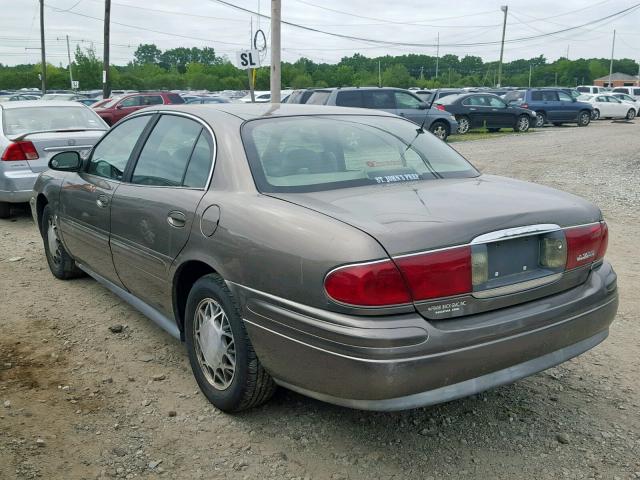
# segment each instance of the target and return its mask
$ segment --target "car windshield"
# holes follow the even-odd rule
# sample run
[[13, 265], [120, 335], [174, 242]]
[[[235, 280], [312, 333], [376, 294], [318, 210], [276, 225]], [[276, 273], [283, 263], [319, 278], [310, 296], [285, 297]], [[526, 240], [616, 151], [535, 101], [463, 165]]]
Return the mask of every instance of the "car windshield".
[[56, 130], [81, 129], [107, 129], [104, 123], [97, 114], [90, 109], [81, 105], [77, 106], [53, 107], [45, 106], [3, 109], [3, 125], [4, 133], [8, 135], [16, 135], [30, 132]]
[[300, 116], [283, 118], [261, 119], [247, 122], [242, 129], [242, 137], [253, 175], [259, 190], [266, 192], [309, 192], [352, 187], [373, 184], [424, 181], [442, 178], [465, 178], [478, 176], [479, 172], [452, 148], [429, 133], [417, 133], [415, 125], [399, 118], [371, 116]]

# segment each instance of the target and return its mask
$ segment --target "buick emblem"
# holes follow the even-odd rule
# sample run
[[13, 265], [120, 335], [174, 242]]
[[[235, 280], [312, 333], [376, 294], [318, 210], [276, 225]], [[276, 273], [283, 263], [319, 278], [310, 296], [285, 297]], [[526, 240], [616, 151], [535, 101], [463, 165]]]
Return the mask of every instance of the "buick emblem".
[[70, 146], [74, 146], [76, 145], [76, 141], [73, 139], [68, 139], [68, 145]]

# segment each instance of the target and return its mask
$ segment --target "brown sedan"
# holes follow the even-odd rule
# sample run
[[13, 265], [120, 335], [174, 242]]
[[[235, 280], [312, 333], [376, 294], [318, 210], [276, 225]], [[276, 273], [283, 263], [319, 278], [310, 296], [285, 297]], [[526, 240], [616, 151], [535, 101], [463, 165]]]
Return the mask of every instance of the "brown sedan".
[[228, 105], [156, 106], [131, 115], [113, 127], [84, 160], [74, 152], [59, 153], [36, 183], [32, 206], [53, 275], [64, 280], [86, 272], [186, 344], [194, 374], [206, 397], [221, 410], [237, 411], [261, 404], [280, 385], [325, 401], [356, 408], [379, 410], [405, 409], [447, 401], [528, 376], [587, 351], [605, 339], [618, 306], [615, 272], [605, 259], [607, 227], [598, 208], [575, 196], [534, 184], [480, 173], [453, 149], [413, 123], [383, 112], [302, 105]]

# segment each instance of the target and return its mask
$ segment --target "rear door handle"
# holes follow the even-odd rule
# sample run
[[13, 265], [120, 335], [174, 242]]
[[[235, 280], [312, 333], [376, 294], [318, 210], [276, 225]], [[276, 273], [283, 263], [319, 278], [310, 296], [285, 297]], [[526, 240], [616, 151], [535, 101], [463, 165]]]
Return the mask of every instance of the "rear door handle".
[[177, 228], [183, 228], [186, 223], [186, 215], [179, 211], [173, 211], [168, 214], [167, 220], [170, 225]]
[[109, 202], [109, 198], [105, 195], [101, 195], [103, 194], [99, 195], [96, 201], [96, 204], [101, 208], [105, 208], [108, 206]]

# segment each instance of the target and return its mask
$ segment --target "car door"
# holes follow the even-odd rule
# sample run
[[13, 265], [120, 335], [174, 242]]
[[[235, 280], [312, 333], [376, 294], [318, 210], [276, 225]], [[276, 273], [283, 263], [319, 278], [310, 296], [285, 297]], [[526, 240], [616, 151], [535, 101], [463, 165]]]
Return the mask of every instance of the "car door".
[[424, 120], [427, 114], [424, 102], [417, 97], [407, 92], [397, 91], [393, 91], [394, 95], [396, 107], [396, 114], [412, 121], [420, 125]]
[[486, 95], [486, 99], [489, 105], [491, 111], [492, 127], [512, 127], [516, 124], [514, 110], [508, 107], [506, 103], [503, 100], [496, 96]]
[[119, 186], [113, 197], [111, 213], [111, 246], [115, 267], [119, 277], [128, 290], [148, 304], [166, 314], [171, 313], [171, 282], [169, 276], [169, 268], [188, 240], [196, 209], [208, 186], [214, 155], [214, 141], [212, 133], [208, 127], [194, 118], [173, 113], [167, 113], [158, 116], [137, 158], [133, 161], [126, 175], [127, 180]]
[[487, 114], [489, 110], [486, 101], [485, 96], [479, 95], [472, 95], [463, 100], [462, 104], [467, 111], [466, 113], [470, 120], [471, 127], [475, 128], [484, 126], [486, 122], [490, 120]]
[[144, 107], [143, 102], [143, 95], [133, 95], [122, 100], [116, 105], [114, 115], [114, 123], [127, 116]]
[[612, 112], [612, 116], [621, 118], [626, 117], [626, 115], [631, 106], [626, 104], [617, 98], [610, 96], [606, 96], [607, 102], [608, 102]]
[[606, 96], [596, 96], [596, 97], [593, 103], [595, 108], [599, 110], [601, 118], [608, 117], [612, 115], [611, 107], [607, 100]]
[[86, 162], [85, 168], [80, 173], [67, 175], [63, 182], [60, 192], [60, 202], [58, 212], [61, 234], [65, 247], [76, 260], [87, 266], [93, 271], [115, 284], [122, 286], [113, 265], [109, 242], [110, 236], [110, 212], [113, 193], [121, 183], [126, 166], [149, 122], [150, 116], [142, 116], [127, 120], [110, 130], [94, 148]]
[[578, 112], [576, 108], [575, 102], [573, 98], [567, 93], [563, 91], [557, 91], [558, 105], [558, 119], [565, 121], [573, 121], [577, 118]]

